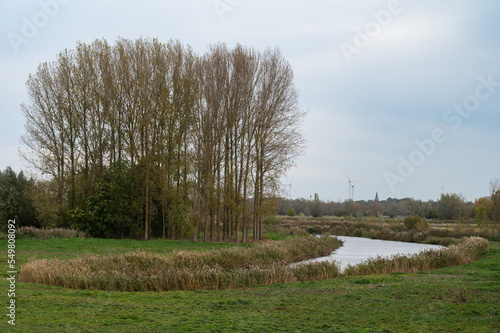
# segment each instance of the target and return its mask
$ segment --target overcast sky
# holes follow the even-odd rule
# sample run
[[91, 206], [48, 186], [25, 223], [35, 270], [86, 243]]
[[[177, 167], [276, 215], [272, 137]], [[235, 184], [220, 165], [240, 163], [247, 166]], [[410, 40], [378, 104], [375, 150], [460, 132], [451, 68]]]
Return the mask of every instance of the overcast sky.
[[345, 172], [354, 180], [360, 180], [355, 189], [355, 199], [372, 200], [378, 190], [380, 199], [411, 197], [424, 200], [438, 200], [441, 192], [460, 193], [470, 201], [488, 194], [489, 180], [500, 176], [500, 2], [496, 0], [409, 0], [309, 1], [287, 0], [153, 0], [134, 1], [48, 0], [34, 1], [0, 0], [0, 169], [29, 170], [18, 156], [19, 137], [24, 134], [24, 122], [19, 105], [27, 100], [25, 81], [41, 62], [54, 61], [61, 50], [74, 48], [77, 41], [89, 43], [98, 38], [105, 38], [112, 44], [119, 37], [134, 39], [143, 36], [166, 42], [172, 38], [190, 45], [197, 53], [204, 54], [209, 44], [223, 42], [232, 47], [237, 43], [263, 50], [267, 47], [279, 47], [294, 69], [296, 86], [300, 93], [300, 107], [309, 111], [303, 122], [303, 131], [309, 146], [283, 182], [292, 184], [291, 196], [308, 198], [316, 193], [324, 200], [343, 201], [350, 195]]

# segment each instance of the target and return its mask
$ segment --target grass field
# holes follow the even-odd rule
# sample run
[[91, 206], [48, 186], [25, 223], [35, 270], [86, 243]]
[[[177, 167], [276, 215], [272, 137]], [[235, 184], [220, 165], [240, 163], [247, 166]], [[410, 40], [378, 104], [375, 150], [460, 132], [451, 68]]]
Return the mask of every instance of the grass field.
[[[7, 324], [6, 305], [0, 324], [0, 331], [53, 332], [173, 332], [181, 331], [202, 332], [272, 332], [277, 331], [302, 332], [500, 332], [500, 242], [492, 242], [485, 256], [471, 264], [411, 274], [396, 273], [376, 276], [343, 277], [327, 280], [219, 291], [190, 291], [130, 293], [78, 290], [16, 282], [16, 327]], [[154, 253], [166, 253], [176, 249], [209, 250], [213, 248], [234, 245], [165, 241], [140, 242], [130, 240], [57, 239], [49, 241], [33, 240], [17, 240], [17, 261], [24, 264], [30, 257], [45, 258], [69, 258], [90, 254], [114, 254], [139, 249]], [[0, 286], [2, 304], [8, 305], [7, 259], [4, 250]], [[7, 240], [0, 242], [0, 249], [7, 248]]]

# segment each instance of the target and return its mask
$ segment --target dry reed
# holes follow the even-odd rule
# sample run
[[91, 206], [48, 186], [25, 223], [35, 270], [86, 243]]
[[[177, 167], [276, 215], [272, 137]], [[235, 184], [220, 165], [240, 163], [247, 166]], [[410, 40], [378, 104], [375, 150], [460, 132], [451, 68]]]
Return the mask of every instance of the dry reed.
[[43, 239], [66, 238], [83, 238], [86, 236], [83, 232], [72, 229], [57, 228], [49, 229], [41, 229], [31, 226], [21, 226], [16, 232], [16, 238], [33, 239]]
[[335, 238], [326, 236], [320, 237], [304, 237], [282, 241], [272, 241], [259, 244], [249, 248], [227, 248], [203, 252], [189, 251], [177, 251], [168, 256], [140, 252], [111, 256], [91, 256], [69, 260], [51, 259], [32, 260], [22, 268], [20, 279], [23, 282], [30, 282], [79, 289], [95, 289], [115, 291], [160, 291], [206, 289], [208, 290], [233, 288], [329, 278], [338, 276], [339, 272], [335, 263], [309, 263], [289, 267], [290, 263], [325, 255], [340, 247], [341, 242]]

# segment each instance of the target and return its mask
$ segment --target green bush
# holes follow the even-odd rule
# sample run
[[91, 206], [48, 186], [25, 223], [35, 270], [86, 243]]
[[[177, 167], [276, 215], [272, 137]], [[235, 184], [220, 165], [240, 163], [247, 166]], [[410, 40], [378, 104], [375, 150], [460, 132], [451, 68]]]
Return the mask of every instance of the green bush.
[[289, 208], [286, 212], [286, 215], [290, 217], [292, 217], [296, 216], [296, 213], [294, 209], [293, 208]]
[[405, 218], [404, 222], [404, 226], [405, 226], [407, 230], [428, 230], [429, 228], [428, 222], [424, 220], [423, 221], [421, 217], [417, 216], [409, 216]]
[[264, 224], [268, 226], [276, 226], [280, 224], [280, 220], [277, 216], [273, 215], [269, 215], [271, 216], [267, 216], [264, 220]]

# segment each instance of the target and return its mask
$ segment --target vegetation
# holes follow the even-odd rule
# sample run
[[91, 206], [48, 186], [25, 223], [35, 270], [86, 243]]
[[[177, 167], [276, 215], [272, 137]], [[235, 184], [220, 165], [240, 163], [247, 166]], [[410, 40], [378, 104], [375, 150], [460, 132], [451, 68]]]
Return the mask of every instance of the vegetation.
[[[16, 328], [28, 331], [116, 332], [187, 331], [215, 331], [219, 332], [242, 331], [301, 331], [305, 332], [334, 331], [364, 332], [369, 331], [404, 332], [432, 332], [455, 331], [494, 332], [500, 330], [500, 314], [498, 310], [500, 242], [492, 242], [484, 256], [470, 264], [413, 273], [395, 273], [375, 275], [338, 277], [333, 279], [227, 290], [129, 293], [70, 289], [30, 283], [17, 283], [19, 295], [16, 311]], [[118, 253], [143, 246], [148, 253], [167, 253], [177, 248], [188, 250], [209, 250], [213, 247], [240, 247], [244, 245], [196, 242], [83, 239], [36, 240], [18, 239], [18, 259], [23, 263], [33, 256], [49, 258], [75, 257], [85, 253]], [[0, 282], [0, 288], [8, 290], [8, 282], [4, 277]], [[8, 323], [1, 321], [0, 330], [8, 331]], [[6, 241], [0, 241], [0, 246], [6, 249]]]
[[404, 219], [404, 225], [407, 230], [417, 230], [424, 231], [429, 229], [429, 224], [419, 216], [409, 216]]
[[29, 101], [22, 106], [26, 122], [26, 133], [23, 137], [25, 160], [49, 178], [38, 182], [33, 200], [43, 227], [77, 227], [96, 237], [135, 237], [142, 231], [143, 238], [158, 237], [173, 239], [202, 238], [206, 241], [236, 239], [245, 241], [250, 230], [255, 240], [263, 239], [262, 220], [272, 210], [278, 189], [278, 181], [302, 151], [304, 140], [298, 129], [304, 115], [298, 105], [298, 94], [294, 86], [292, 68], [277, 48], [261, 52], [238, 45], [232, 50], [222, 44], [212, 45], [205, 55], [197, 55], [189, 47], [174, 41], [166, 43], [142, 38], [134, 41], [121, 39], [111, 46], [104, 40], [97, 40], [89, 45], [80, 42], [75, 49], [62, 51], [55, 62], [42, 63], [27, 82]]
[[491, 220], [494, 221], [500, 222], [500, 177], [490, 181], [490, 194], [491, 192], [490, 200], [491, 204], [489, 206], [489, 212]]
[[500, 241], [500, 231], [497, 224], [484, 224], [479, 228], [469, 224], [452, 223], [449, 227], [440, 227], [438, 223], [430, 224], [426, 221], [413, 217], [407, 218], [403, 221], [388, 219], [387, 221], [383, 219], [368, 219], [361, 221], [351, 219], [325, 218], [316, 219], [303, 217], [284, 217], [280, 218], [275, 218], [275, 223], [267, 226], [269, 231], [280, 232], [291, 232], [291, 230], [302, 230], [311, 234], [329, 234], [343, 236], [365, 237], [379, 239], [409, 242], [425, 243], [429, 243], [447, 246], [452, 244], [456, 244], [460, 238], [470, 236], [475, 236], [494, 241]]
[[322, 211], [322, 207], [321, 202], [318, 195], [316, 194], [315, 193], [315, 197], [313, 202], [312, 202], [310, 206], [310, 210], [311, 216], [317, 218], [317, 217], [321, 217], [323, 213]]
[[468, 237], [463, 239], [456, 245], [452, 245], [447, 248], [439, 250], [428, 250], [412, 256], [400, 255], [396, 255], [389, 258], [380, 258], [370, 259], [363, 263], [346, 269], [344, 275], [358, 275], [385, 274], [397, 272], [414, 273], [420, 271], [466, 264], [476, 261], [482, 255], [486, 252], [488, 245], [488, 241], [483, 238], [477, 237]]
[[7, 167], [4, 172], [0, 171], [0, 219], [3, 223], [0, 223], [0, 232], [7, 232], [7, 221], [10, 219], [15, 219], [18, 226], [37, 225], [37, 213], [33, 204], [32, 195], [34, 189], [35, 183], [33, 179], [27, 179], [22, 171], [17, 175], [15, 173], [10, 167]]
[[[400, 199], [390, 198], [381, 201], [371, 200], [366, 201], [362, 200], [357, 201], [347, 200], [343, 202], [332, 202], [318, 201], [301, 198], [299, 199], [289, 200], [281, 199], [278, 212], [279, 215], [286, 215], [287, 209], [293, 208], [297, 215], [303, 214], [306, 216], [312, 216], [319, 215], [314, 212], [319, 210], [322, 216], [334, 216], [339, 217], [350, 216], [354, 217], [361, 216], [365, 217], [370, 216], [386, 216], [390, 218], [395, 218], [399, 216], [417, 215], [423, 218], [433, 219], [438, 218], [437, 213], [437, 208], [440, 202], [430, 201], [424, 202], [420, 200], [415, 200], [410, 198]], [[466, 203], [467, 212], [473, 215], [474, 203]]]
[[[72, 229], [57, 228], [49, 229], [40, 229], [32, 226], [26, 227], [21, 226], [20, 228], [16, 229], [16, 239], [45, 239], [68, 238], [82, 238], [86, 236], [83, 232]], [[7, 239], [7, 234], [3, 234], [0, 239]]]
[[477, 199], [475, 203], [469, 202], [460, 194], [452, 193], [443, 193], [438, 201], [430, 200], [426, 202], [409, 198], [399, 199], [389, 198], [383, 201], [373, 200], [366, 201], [362, 200], [357, 201], [347, 200], [343, 202], [323, 202], [317, 198], [308, 200], [303, 198], [291, 200], [281, 199], [278, 213], [280, 215], [288, 215], [286, 210], [293, 209], [297, 215], [301, 215], [317, 217], [328, 216], [345, 217], [349, 216], [359, 218], [372, 216], [379, 217], [394, 218], [412, 216], [418, 216], [423, 219], [455, 221], [469, 221], [475, 219], [477, 223], [490, 222], [500, 224], [500, 179], [493, 179], [490, 183], [490, 196]]
[[328, 278], [338, 276], [338, 269], [335, 263], [312, 263], [302, 264], [291, 267], [292, 263], [329, 254], [340, 246], [341, 242], [329, 236], [319, 237], [306, 237], [261, 243], [249, 248], [238, 247], [199, 252], [176, 251], [169, 256], [151, 254], [140, 252], [109, 256], [93, 256], [69, 260], [47, 259], [32, 260], [22, 268], [21, 281], [38, 283], [80, 289], [97, 289], [115, 291], [161, 291], [207, 289], [223, 289]]
[[208, 242], [178, 241], [160, 240], [153, 240], [145, 241], [129, 239], [110, 239], [82, 238], [79, 237], [75, 238], [60, 238], [42, 239], [32, 238], [26, 239], [22, 238], [16, 239], [16, 264], [23, 265], [32, 259], [71, 259], [80, 258], [92, 255], [101, 255], [105, 256], [118, 255], [135, 252], [154, 254], [170, 255], [173, 251], [210, 251], [216, 249], [220, 249], [236, 247], [249, 247], [254, 245], [250, 243], [243, 244]]
[[467, 207], [466, 206], [465, 199], [461, 196], [457, 194], [442, 194], [439, 203], [437, 207], [438, 218], [442, 220], [460, 220], [468, 217]]

